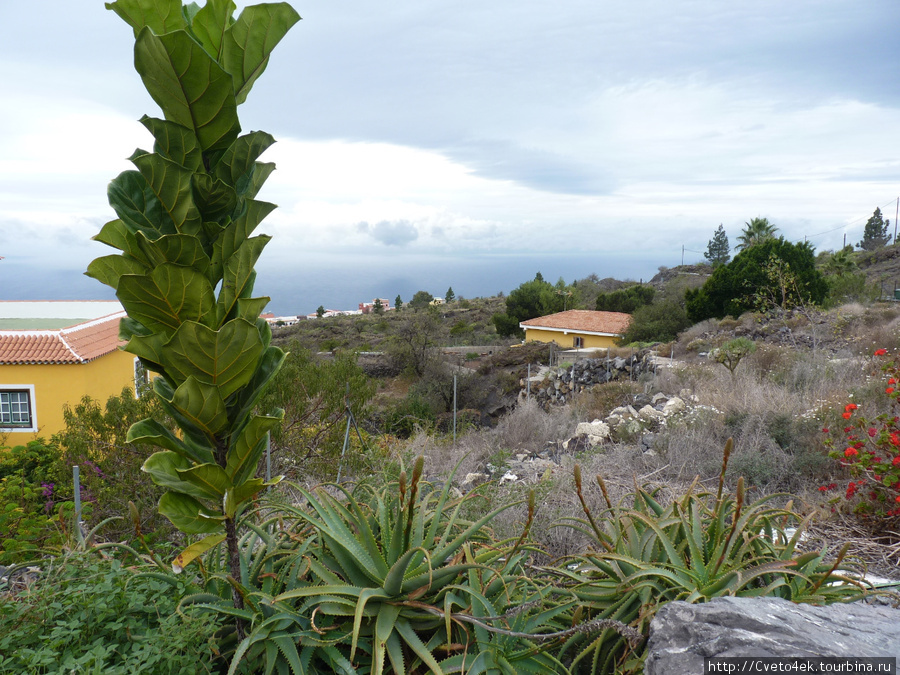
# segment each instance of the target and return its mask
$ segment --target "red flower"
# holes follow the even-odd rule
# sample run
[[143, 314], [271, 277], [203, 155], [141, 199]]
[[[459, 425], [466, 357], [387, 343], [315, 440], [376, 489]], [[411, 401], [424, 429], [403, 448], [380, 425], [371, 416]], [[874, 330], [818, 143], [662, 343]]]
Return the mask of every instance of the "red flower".
[[895, 502], [900, 503], [900, 495], [899, 495], [895, 498]]
[[896, 456], [892, 461], [892, 465], [895, 466], [900, 466], [900, 456]]
[[886, 354], [887, 350], [883, 348], [875, 351], [874, 354], [876, 356], [882, 356]]
[[850, 457], [855, 456], [859, 454], [857, 449], [850, 447], [849, 447], [845, 449], [844, 453], [845, 457]]
[[852, 413], [848, 412], [844, 412], [841, 416], [845, 419], [850, 419], [852, 415]]
[[894, 392], [894, 388], [892, 387], [888, 387], [887, 389], [886, 387], [885, 393], [890, 394]]
[[874, 437], [876, 434], [877, 433], [875, 428], [869, 428], [868, 430], [868, 434], [870, 437]]
[[844, 433], [849, 433], [852, 429], [854, 427], [846, 427], [843, 429]]
[[829, 433], [829, 429], [827, 428], [823, 428], [822, 431], [823, 433], [827, 434]]
[[849, 412], [850, 411], [858, 409], [858, 405], [853, 403], [849, 404], [845, 406], [845, 411]]
[[888, 380], [888, 384], [896, 384], [897, 382], [897, 380], [893, 377]]

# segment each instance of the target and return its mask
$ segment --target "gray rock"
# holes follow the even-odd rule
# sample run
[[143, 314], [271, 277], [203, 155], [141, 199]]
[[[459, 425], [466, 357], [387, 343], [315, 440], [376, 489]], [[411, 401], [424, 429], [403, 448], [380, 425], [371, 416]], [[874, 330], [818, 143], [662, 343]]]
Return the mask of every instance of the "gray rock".
[[694, 675], [704, 672], [704, 659], [712, 657], [883, 657], [900, 657], [900, 610], [858, 603], [834, 604], [826, 607], [798, 604], [776, 598], [753, 599], [727, 597], [700, 604], [672, 602], [661, 608], [651, 623], [645, 666], [645, 675]]

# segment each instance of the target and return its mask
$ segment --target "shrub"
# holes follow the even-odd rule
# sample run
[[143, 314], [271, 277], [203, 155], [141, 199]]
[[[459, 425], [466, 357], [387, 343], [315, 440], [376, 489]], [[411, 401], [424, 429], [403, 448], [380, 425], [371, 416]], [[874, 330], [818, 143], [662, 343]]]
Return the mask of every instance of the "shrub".
[[623, 345], [635, 342], [668, 342], [674, 340], [679, 332], [692, 324], [687, 317], [683, 304], [678, 301], [670, 299], [664, 299], [655, 303], [641, 306], [636, 309], [632, 317], [632, 321], [622, 339]]
[[[846, 404], [842, 413], [843, 428], [832, 433], [826, 428], [825, 446], [830, 449], [829, 455], [847, 469], [852, 479], [843, 493], [843, 499], [850, 503], [854, 512], [871, 521], [877, 528], [885, 528], [900, 521], [900, 418], [896, 413], [900, 403], [900, 367], [894, 357], [889, 357], [882, 367], [884, 392], [891, 404], [891, 411], [872, 417], [859, 413], [860, 407], [857, 403]], [[824, 492], [838, 489], [835, 483], [818, 488]], [[880, 349], [875, 352], [876, 357], [887, 357], [887, 349]]]
[[[771, 504], [775, 495], [752, 502], [746, 500], [743, 478], [738, 480], [734, 496], [723, 490], [732, 441], [727, 443], [716, 493], [699, 490], [696, 480], [683, 496], [666, 506], [656, 499], [655, 491], [639, 488], [623, 502], [613, 505], [602, 477], [596, 477], [606, 501], [606, 509], [595, 515], [583, 499], [580, 467], [575, 469], [576, 490], [583, 507], [584, 517], [570, 520], [568, 524], [592, 538], [593, 551], [574, 558], [576, 565], [565, 568], [571, 591], [580, 600], [584, 615], [575, 618], [624, 623], [630, 630], [609, 626], [595, 639], [576, 634], [562, 649], [562, 659], [571, 661], [572, 673], [642, 673], [643, 640], [648, 635], [650, 622], [660, 607], [673, 600], [696, 603], [727, 595], [750, 597], [773, 596], [803, 603], [822, 604], [851, 601], [865, 596], [864, 586], [843, 576], [847, 545], [840, 551], [835, 562], [829, 562], [826, 549], [801, 553], [797, 547], [807, 522], [789, 506], [780, 509]], [[796, 531], [788, 533], [787, 527], [796, 525]]]
[[216, 673], [214, 646], [210, 639], [218, 626], [214, 619], [199, 616], [183, 617], [174, 611], [187, 583], [184, 579], [171, 578], [167, 581], [136, 573], [117, 560], [100, 558], [94, 551], [69, 555], [50, 561], [35, 583], [19, 595], [0, 595], [0, 673], [23, 673], [65, 675], [73, 672], [102, 673], [109, 675], [196, 673]]
[[[0, 564], [22, 562], [48, 551], [59, 551], [66, 539], [66, 531], [71, 532], [74, 510], [71, 476], [59, 459], [59, 450], [38, 440], [0, 453]], [[83, 519], [90, 519], [93, 504], [86, 499], [83, 508]], [[83, 492], [82, 497], [89, 497], [88, 492]]]

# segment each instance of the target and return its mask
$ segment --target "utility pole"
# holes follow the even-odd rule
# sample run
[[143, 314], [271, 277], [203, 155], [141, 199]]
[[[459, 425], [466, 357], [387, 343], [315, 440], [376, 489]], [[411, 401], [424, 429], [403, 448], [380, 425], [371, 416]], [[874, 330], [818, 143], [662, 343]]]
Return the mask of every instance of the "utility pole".
[[897, 203], [895, 211], [895, 227], [894, 238], [895, 246], [897, 243], [897, 233], [898, 217], [900, 217], [900, 197], [897, 198]]
[[683, 267], [684, 263], [684, 257], [685, 247], [686, 246], [682, 245], [682, 251], [681, 264]]

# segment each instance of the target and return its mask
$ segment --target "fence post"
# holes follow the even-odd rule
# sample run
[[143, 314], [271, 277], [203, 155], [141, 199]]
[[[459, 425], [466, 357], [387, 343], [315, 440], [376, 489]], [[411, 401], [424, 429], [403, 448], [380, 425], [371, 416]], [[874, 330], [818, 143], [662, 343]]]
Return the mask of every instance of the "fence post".
[[453, 381], [453, 441], [454, 447], [456, 443], [457, 427], [457, 374], [454, 374]]
[[526, 402], [530, 402], [530, 392], [531, 366], [529, 362], [527, 371], [526, 390]]
[[73, 468], [74, 495], [75, 511], [75, 523], [76, 535], [79, 543], [83, 543], [84, 539], [84, 534], [82, 528], [82, 508], [80, 490], [80, 483], [79, 468], [76, 464]]

